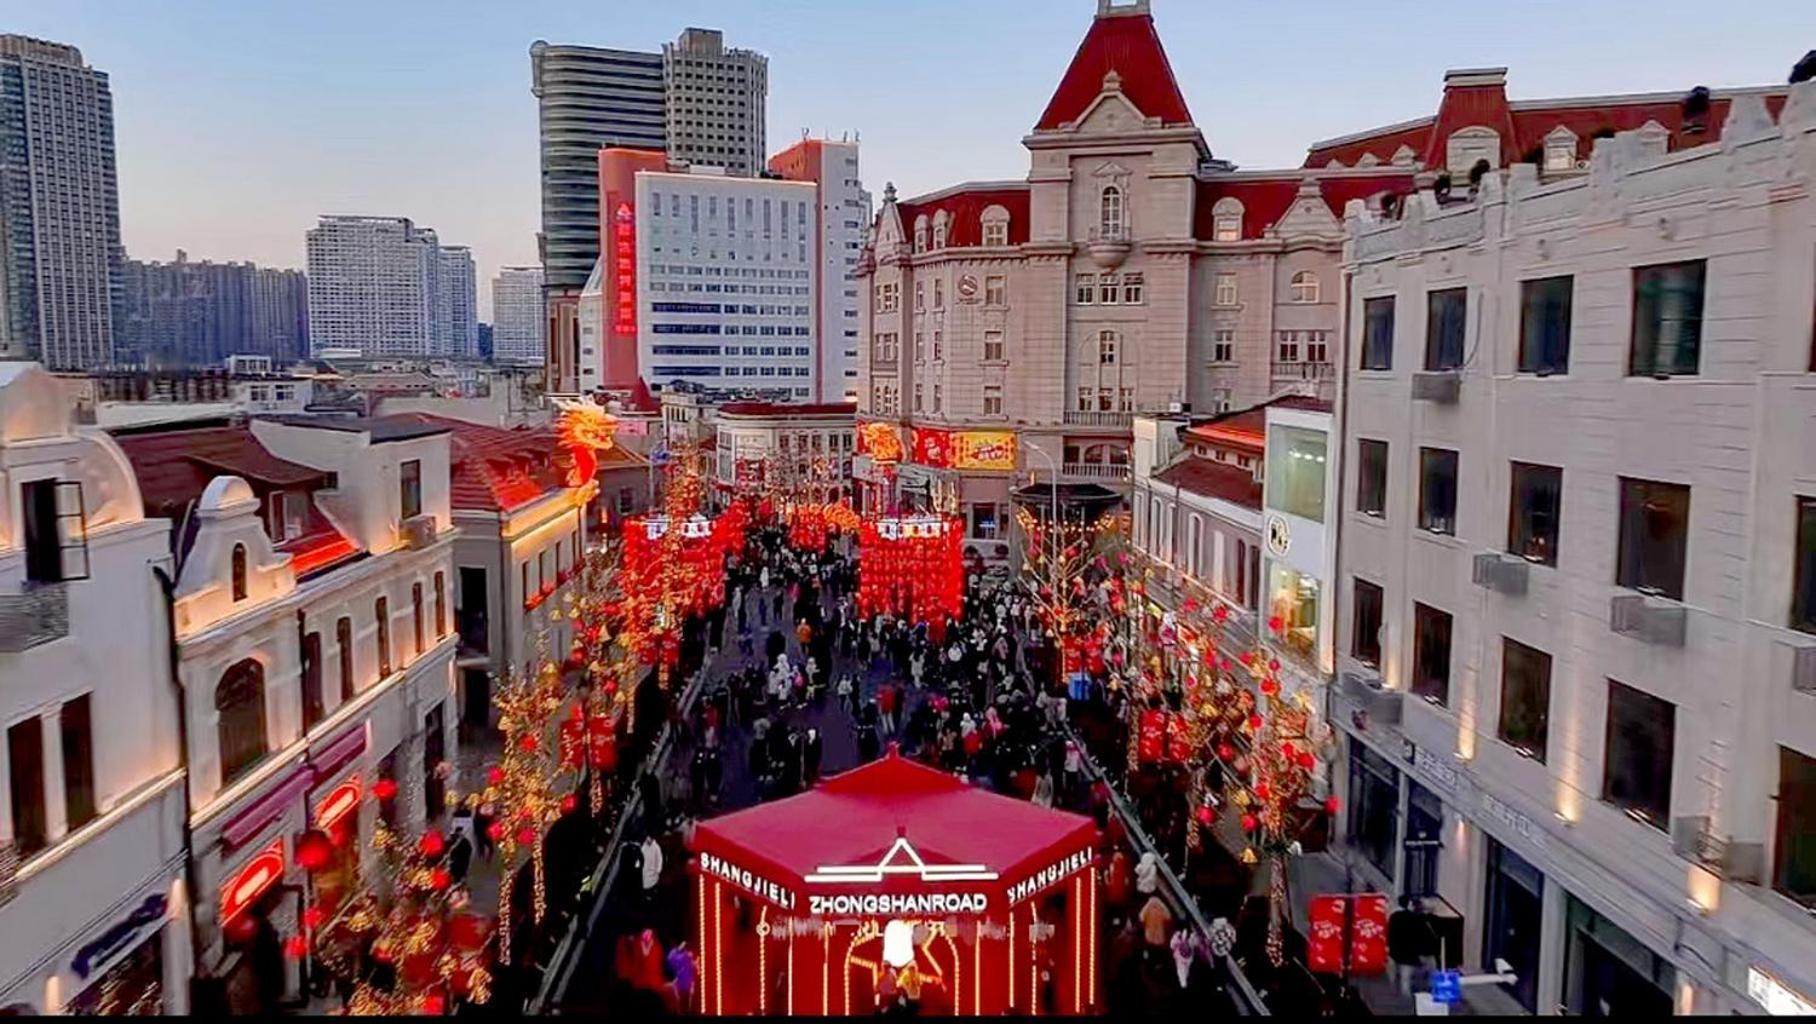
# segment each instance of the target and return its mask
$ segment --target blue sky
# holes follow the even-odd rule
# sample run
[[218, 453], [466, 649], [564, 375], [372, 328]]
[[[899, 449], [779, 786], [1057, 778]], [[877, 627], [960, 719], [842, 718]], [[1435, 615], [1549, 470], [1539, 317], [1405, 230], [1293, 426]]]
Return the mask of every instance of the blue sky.
[[[0, 0], [0, 29], [71, 42], [113, 79], [124, 239], [132, 257], [167, 259], [180, 246], [194, 257], [302, 266], [304, 233], [320, 212], [407, 215], [474, 249], [489, 310], [489, 277], [499, 265], [534, 262], [539, 213], [536, 114], [526, 49], [534, 39], [653, 49], [688, 25], [723, 28], [729, 41], [770, 55], [769, 149], [775, 152], [801, 133], [862, 135], [864, 178], [875, 193], [893, 180], [905, 196], [969, 179], [1022, 177], [1028, 165], [1019, 141], [1038, 115], [1092, 17], [1095, 0], [923, 0], [887, 5], [846, 0], [501, 1], [348, 0]], [[1432, 112], [1446, 67], [1508, 65], [1513, 98], [1782, 82], [1795, 59], [1816, 43], [1816, 0], [1505, 0], [1444, 5], [1424, 0], [1153, 0], [1155, 18], [1192, 111], [1215, 153], [1247, 167], [1296, 165], [1314, 140]]]

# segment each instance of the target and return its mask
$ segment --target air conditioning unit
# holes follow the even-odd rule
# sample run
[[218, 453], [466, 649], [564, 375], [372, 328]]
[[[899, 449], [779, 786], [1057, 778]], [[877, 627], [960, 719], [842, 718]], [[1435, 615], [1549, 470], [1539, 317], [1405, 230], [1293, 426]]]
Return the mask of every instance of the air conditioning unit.
[[1460, 398], [1461, 370], [1444, 370], [1414, 372], [1412, 382], [1412, 398], [1416, 401], [1425, 401], [1441, 404], [1455, 404]]
[[1478, 553], [1473, 560], [1472, 579], [1475, 585], [1512, 596], [1526, 594], [1529, 574], [1529, 564], [1522, 558], [1499, 552]]
[[1610, 612], [1610, 627], [1613, 632], [1653, 644], [1664, 646], [1682, 647], [1685, 642], [1687, 618], [1687, 609], [1681, 603], [1643, 594], [1618, 594], [1611, 599]]
[[1794, 644], [1792, 649], [1793, 677], [1793, 689], [1799, 692], [1816, 694], [1816, 642], [1806, 644]]
[[405, 547], [412, 549], [422, 549], [434, 543], [438, 535], [438, 524], [435, 516], [428, 514], [421, 514], [405, 520], [402, 525], [402, 531]]

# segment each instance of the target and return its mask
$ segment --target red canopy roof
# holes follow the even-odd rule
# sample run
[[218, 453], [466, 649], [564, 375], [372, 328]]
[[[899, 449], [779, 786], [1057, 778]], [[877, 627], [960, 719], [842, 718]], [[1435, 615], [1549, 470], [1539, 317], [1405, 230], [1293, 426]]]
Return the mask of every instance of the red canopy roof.
[[1113, 70], [1120, 76], [1122, 92], [1144, 117], [1156, 117], [1167, 125], [1192, 124], [1192, 118], [1153, 23], [1144, 6], [1125, 11], [1112, 9], [1096, 16], [1038, 122], [1036, 130], [1051, 130], [1080, 117], [1101, 94], [1105, 75]]
[[[1006, 889], [1061, 858], [1094, 845], [1098, 831], [1093, 820], [979, 789], [950, 774], [904, 758], [893, 750], [875, 762], [832, 777], [810, 792], [702, 822], [695, 832], [694, 849], [720, 856], [798, 890], [823, 869], [893, 865], [900, 869], [919, 862], [930, 869], [922, 879], [906, 878], [936, 882], [939, 866], [973, 865], [998, 874], [998, 883]], [[902, 874], [890, 873], [882, 887], [900, 889]]]

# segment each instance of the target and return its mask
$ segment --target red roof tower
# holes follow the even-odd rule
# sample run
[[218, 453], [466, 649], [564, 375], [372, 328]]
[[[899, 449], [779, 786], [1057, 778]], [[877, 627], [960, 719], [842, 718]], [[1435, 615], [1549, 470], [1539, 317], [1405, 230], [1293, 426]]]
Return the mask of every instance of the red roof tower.
[[1099, 0], [1097, 14], [1036, 126], [1037, 131], [1053, 130], [1080, 118], [1103, 91], [1105, 76], [1113, 71], [1119, 77], [1122, 94], [1145, 116], [1169, 125], [1190, 125], [1193, 121], [1156, 30], [1147, 0], [1117, 3], [1113, 0]]

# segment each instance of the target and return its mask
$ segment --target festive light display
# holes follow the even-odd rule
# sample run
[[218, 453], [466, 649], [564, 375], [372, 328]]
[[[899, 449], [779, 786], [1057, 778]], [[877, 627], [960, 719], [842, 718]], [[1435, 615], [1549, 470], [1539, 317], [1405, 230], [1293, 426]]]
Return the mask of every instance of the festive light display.
[[616, 419], [595, 404], [561, 399], [551, 399], [560, 412], [556, 426], [557, 440], [570, 457], [571, 464], [566, 480], [567, 487], [578, 487], [594, 479], [597, 472], [597, 452], [612, 448], [615, 444]]
[[1058, 645], [1061, 655], [1059, 668], [1062, 680], [1102, 657], [1110, 629], [1108, 621], [1093, 621], [1086, 608], [1090, 595], [1086, 579], [1094, 573], [1108, 577], [1107, 586], [1121, 587], [1111, 570], [1110, 556], [1119, 550], [1126, 532], [1122, 515], [1105, 515], [1090, 523], [1035, 514], [1025, 507], [1015, 510], [1023, 545], [1023, 573], [1038, 619], [1047, 634]]
[[859, 523], [859, 582], [857, 602], [860, 615], [892, 614], [913, 623], [926, 622], [936, 643], [942, 636], [947, 623], [961, 615], [963, 602], [962, 521], [952, 516], [914, 515], [881, 517]]
[[725, 559], [743, 550], [750, 516], [742, 503], [734, 503], [723, 515], [711, 520], [702, 513], [704, 482], [701, 453], [689, 445], [671, 452], [662, 512], [627, 519], [623, 528], [623, 560], [621, 574], [620, 639], [645, 662], [658, 667], [661, 685], [666, 686], [669, 671], [679, 660], [682, 623], [688, 614], [701, 614], [724, 603]]

